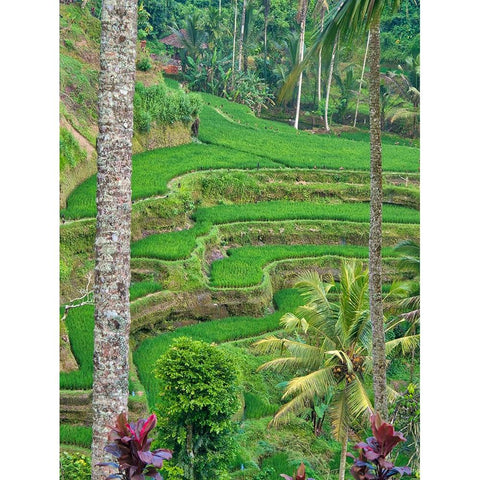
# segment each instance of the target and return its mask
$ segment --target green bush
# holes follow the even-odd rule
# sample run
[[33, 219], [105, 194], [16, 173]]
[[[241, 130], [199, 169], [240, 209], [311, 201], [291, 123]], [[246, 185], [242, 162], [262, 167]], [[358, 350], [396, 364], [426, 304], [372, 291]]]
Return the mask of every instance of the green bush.
[[232, 433], [236, 430], [231, 418], [239, 407], [238, 390], [238, 370], [228, 353], [216, 346], [186, 337], [180, 337], [173, 342], [172, 346], [156, 363], [155, 374], [161, 383], [162, 389], [158, 406], [161, 415], [157, 416], [161, 436], [173, 450], [175, 461], [188, 473], [187, 478], [207, 479], [216, 478], [228, 466], [233, 456], [233, 448]]
[[60, 480], [90, 480], [91, 474], [91, 466], [90, 459], [88, 456], [78, 453], [71, 453], [63, 451], [60, 455]]
[[151, 69], [152, 68], [152, 64], [151, 59], [147, 56], [143, 56], [137, 61], [136, 65], [137, 69], [143, 71], [147, 71]]
[[162, 78], [158, 84], [147, 87], [139, 82], [135, 85], [134, 104], [134, 126], [140, 132], [144, 133], [149, 131], [152, 124], [163, 125], [172, 124], [176, 122], [182, 122], [186, 124], [192, 121], [199, 114], [202, 101], [200, 95], [196, 94], [188, 94], [180, 89], [172, 89], [168, 88]]

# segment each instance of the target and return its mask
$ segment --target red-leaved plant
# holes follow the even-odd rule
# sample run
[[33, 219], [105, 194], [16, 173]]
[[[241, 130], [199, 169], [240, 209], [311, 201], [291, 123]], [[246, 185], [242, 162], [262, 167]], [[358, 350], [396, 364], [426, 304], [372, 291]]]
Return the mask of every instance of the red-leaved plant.
[[306, 477], [305, 464], [301, 463], [294, 477], [285, 474], [281, 474], [279, 475], [287, 480], [314, 480], [313, 478], [309, 478], [307, 479]]
[[110, 474], [106, 480], [117, 478], [125, 480], [145, 480], [145, 476], [158, 480], [164, 480], [158, 471], [162, 468], [164, 460], [169, 460], [172, 456], [172, 451], [164, 449], [150, 450], [152, 439], [148, 439], [148, 433], [156, 426], [157, 420], [154, 414], [146, 419], [141, 419], [134, 423], [129, 424], [125, 412], [118, 416], [115, 427], [111, 427], [112, 429], [108, 439], [112, 442], [105, 447], [106, 452], [111, 454], [117, 459], [118, 463], [110, 462], [99, 463], [98, 466], [110, 466], [118, 469], [118, 473]]
[[[397, 467], [392, 463], [386, 460], [386, 458], [397, 444], [406, 440], [402, 433], [395, 431], [392, 425], [383, 421], [378, 413], [371, 415], [370, 419], [373, 437], [367, 438], [366, 442], [359, 442], [355, 446], [359, 451], [359, 458], [355, 460], [354, 464], [350, 471], [355, 480], [385, 480], [395, 475], [411, 474], [411, 469], [408, 467]], [[347, 454], [353, 458], [353, 455]]]

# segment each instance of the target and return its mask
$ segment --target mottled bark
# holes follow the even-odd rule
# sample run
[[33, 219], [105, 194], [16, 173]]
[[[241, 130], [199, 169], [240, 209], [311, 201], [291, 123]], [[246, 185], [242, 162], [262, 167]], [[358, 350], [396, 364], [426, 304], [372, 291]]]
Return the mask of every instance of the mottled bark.
[[99, 134], [97, 144], [98, 159], [97, 190], [97, 225], [95, 245], [95, 278], [94, 293], [95, 311], [93, 400], [92, 480], [105, 479], [106, 468], [94, 466], [105, 459], [104, 447], [107, 442], [107, 436], [119, 413], [127, 411], [128, 389], [128, 362], [130, 318], [129, 299], [130, 271], [131, 174], [131, 158], [133, 127], [133, 104], [137, 25], [137, 2], [133, 0], [104, 0], [102, 10], [102, 25], [99, 88]]
[[[298, 61], [300, 64], [303, 60], [304, 54], [305, 37], [306, 19], [308, 3], [306, 0], [300, 0], [300, 9], [298, 17], [300, 21], [300, 33], [299, 44]], [[303, 76], [303, 72], [300, 72], [298, 83], [298, 87], [296, 107], [296, 111], [294, 123], [294, 128], [298, 130], [299, 117], [300, 111], [301, 97]]]
[[372, 343], [374, 402], [375, 409], [385, 420], [387, 417], [386, 372], [385, 340], [382, 299], [382, 257], [381, 252], [382, 240], [382, 167], [380, 95], [380, 71], [379, 67], [380, 55], [380, 29], [379, 20], [371, 24], [370, 35], [369, 61], [370, 71], [369, 100], [370, 106], [370, 148], [371, 152], [370, 221], [369, 250], [369, 283], [370, 311], [372, 326]]

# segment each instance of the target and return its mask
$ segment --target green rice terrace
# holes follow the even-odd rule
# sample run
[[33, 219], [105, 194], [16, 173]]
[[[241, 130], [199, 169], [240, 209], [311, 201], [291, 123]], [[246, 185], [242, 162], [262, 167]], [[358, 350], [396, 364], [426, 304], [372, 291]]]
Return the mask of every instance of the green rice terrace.
[[[321, 435], [315, 435], [310, 422], [298, 417], [273, 429], [266, 426], [282, 404], [282, 386], [289, 376], [269, 370], [256, 371], [261, 364], [275, 357], [272, 353], [260, 353], [251, 347], [255, 341], [281, 332], [280, 317], [302, 305], [302, 297], [293, 287], [298, 273], [311, 269], [338, 274], [342, 258], [357, 258], [365, 263], [368, 256], [369, 208], [369, 137], [360, 133], [345, 138], [297, 131], [283, 124], [255, 117], [247, 107], [203, 93], [198, 142], [134, 154], [132, 183], [133, 195], [132, 230], [131, 338], [130, 411], [135, 418], [156, 410], [160, 384], [153, 372], [155, 362], [178, 337], [185, 336], [219, 345], [234, 358], [241, 376], [241, 407], [235, 416], [240, 425], [235, 437], [237, 444], [229, 478], [275, 479], [302, 460], [315, 478], [336, 478], [341, 447], [330, 434], [330, 426], [325, 423]], [[61, 373], [61, 448], [89, 448], [91, 440], [89, 404], [91, 397], [93, 362], [93, 304], [69, 308], [61, 323], [63, 350], [73, 354]], [[383, 258], [388, 284], [396, 280], [398, 256], [394, 248], [401, 240], [419, 241], [419, 148], [399, 144], [392, 135], [383, 144], [384, 163]], [[78, 185], [68, 197], [65, 208], [61, 210], [61, 299], [64, 306], [88, 292], [88, 279], [93, 267], [93, 245], [95, 233], [95, 175]], [[389, 362], [389, 377], [400, 391], [405, 389], [410, 377], [408, 362], [397, 356]], [[415, 359], [414, 378], [418, 378], [418, 363]], [[79, 302], [91, 299], [88, 294]]]

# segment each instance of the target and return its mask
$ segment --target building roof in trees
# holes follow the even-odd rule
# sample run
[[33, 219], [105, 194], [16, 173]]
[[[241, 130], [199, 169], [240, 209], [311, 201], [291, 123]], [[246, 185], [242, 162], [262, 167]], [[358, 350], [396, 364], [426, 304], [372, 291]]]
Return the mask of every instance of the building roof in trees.
[[[158, 41], [167, 45], [173, 46], [177, 48], [185, 48], [181, 41], [177, 33], [173, 33], [161, 39]], [[187, 33], [185, 29], [180, 29], [179, 33], [184, 36], [187, 36]]]

